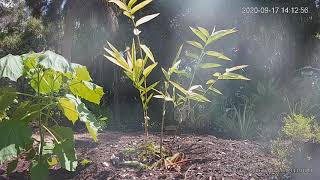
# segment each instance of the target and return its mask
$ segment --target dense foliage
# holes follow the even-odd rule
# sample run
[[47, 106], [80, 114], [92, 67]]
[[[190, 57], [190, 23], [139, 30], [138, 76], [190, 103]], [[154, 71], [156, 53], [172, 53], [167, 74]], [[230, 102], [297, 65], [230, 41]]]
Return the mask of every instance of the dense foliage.
[[[104, 93], [103, 88], [93, 83], [88, 71], [86, 67], [75, 63], [70, 63], [63, 57], [51, 51], [47, 51], [39, 53], [30, 53], [19, 56], [14, 56], [10, 54], [0, 59], [0, 78], [7, 80], [7, 86], [2, 86], [0, 90], [0, 102], [1, 106], [0, 111], [7, 116], [0, 121], [1, 142], [0, 149], [0, 162], [11, 160], [8, 173], [14, 170], [20, 155], [27, 154], [29, 160], [32, 161], [30, 169], [31, 173], [31, 179], [48, 179], [48, 168], [54, 166], [59, 163], [62, 167], [69, 171], [75, 171], [77, 164], [77, 158], [75, 151], [73, 132], [72, 128], [68, 127], [60, 126], [53, 114], [59, 109], [72, 124], [79, 120], [84, 122], [90, 134], [95, 141], [97, 140], [97, 132], [99, 128], [99, 122], [95, 117], [88, 109], [81, 99], [97, 104], [99, 104]], [[15, 86], [16, 82], [21, 79], [25, 79], [31, 88], [31, 92], [19, 92]], [[47, 140], [46, 136], [50, 136], [50, 141]], [[36, 127], [39, 131], [32, 131]]]

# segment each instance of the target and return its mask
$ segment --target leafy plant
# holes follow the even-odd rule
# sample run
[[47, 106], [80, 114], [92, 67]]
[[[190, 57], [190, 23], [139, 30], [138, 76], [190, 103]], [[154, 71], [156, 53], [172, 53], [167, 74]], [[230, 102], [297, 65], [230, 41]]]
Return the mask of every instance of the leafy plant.
[[[122, 55], [113, 45], [108, 42], [108, 45], [110, 49], [106, 48], [105, 49], [108, 54], [104, 56], [113, 63], [122, 68], [124, 72], [130, 79], [133, 83], [134, 87], [139, 90], [141, 103], [142, 103], [144, 115], [144, 131], [146, 136], [148, 136], [148, 127], [150, 119], [148, 115], [148, 110], [149, 104], [153, 96], [153, 93], [149, 94], [151, 90], [155, 88], [159, 82], [156, 82], [150, 85], [147, 84], [147, 79], [150, 74], [157, 65], [157, 62], [156, 62], [152, 52], [146, 45], [142, 44], [139, 36], [141, 32], [138, 27], [147, 22], [153, 19], [159, 15], [159, 13], [145, 16], [137, 20], [135, 20], [134, 14], [153, 1], [151, 0], [146, 0], [136, 5], [137, 0], [131, 0], [126, 4], [119, 0], [111, 0], [108, 2], [116, 4], [131, 21], [134, 27], [133, 32], [135, 36], [137, 43], [136, 44], [134, 38], [132, 43], [131, 50], [127, 49], [127, 58], [125, 59]], [[137, 53], [136, 45], [138, 44], [139, 53]]]
[[[69, 171], [74, 171], [77, 166], [77, 158], [75, 153], [73, 132], [72, 128], [60, 126], [52, 116], [53, 110], [60, 109], [63, 113], [73, 124], [79, 120], [85, 123], [90, 134], [95, 141], [97, 140], [98, 123], [96, 119], [81, 100], [84, 99], [95, 104], [99, 104], [100, 100], [104, 93], [103, 88], [93, 83], [88, 71], [86, 67], [75, 63], [70, 63], [63, 57], [51, 51], [47, 51], [42, 53], [31, 53], [18, 56], [8, 55], [0, 59], [0, 78], [8, 78], [14, 83], [20, 78], [25, 78], [33, 90], [34, 94], [28, 94], [23, 92], [19, 92], [11, 85], [0, 89], [0, 111], [4, 110], [12, 104], [17, 99], [24, 97], [15, 109], [12, 114], [7, 116], [10, 118], [0, 121], [0, 162], [15, 159], [14, 161], [18, 161], [20, 153], [27, 153], [30, 160], [32, 161], [30, 169], [31, 173], [31, 179], [48, 179], [48, 168], [55, 165], [59, 162], [62, 167]], [[32, 132], [31, 124], [36, 125], [40, 137], [40, 141], [31, 139]], [[48, 135], [53, 139], [53, 142], [46, 142], [44, 137]], [[38, 144], [38, 150], [34, 149], [33, 144]], [[55, 123], [53, 126], [49, 126], [49, 120]]]
[[283, 128], [282, 130], [286, 136], [295, 141], [305, 142], [308, 141], [312, 140], [312, 139], [314, 136], [313, 130], [314, 118], [312, 117], [306, 117], [301, 114], [293, 114], [286, 117], [285, 116], [284, 123], [285, 123]]

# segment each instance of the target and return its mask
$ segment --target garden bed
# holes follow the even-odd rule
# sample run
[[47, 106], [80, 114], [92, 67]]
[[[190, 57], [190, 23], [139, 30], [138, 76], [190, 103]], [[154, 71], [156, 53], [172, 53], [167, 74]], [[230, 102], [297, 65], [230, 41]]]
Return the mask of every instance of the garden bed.
[[[143, 135], [135, 133], [103, 132], [105, 133], [100, 133], [98, 142], [93, 142], [89, 134], [79, 134], [75, 135], [77, 152], [79, 160], [86, 158], [92, 162], [84, 166], [79, 166], [76, 172], [71, 173], [61, 169], [51, 170], [50, 175], [51, 179], [137, 179], [233, 179], [267, 179], [276, 175], [277, 169], [274, 158], [264, 150], [262, 146], [256, 143], [247, 141], [239, 141], [219, 139], [213, 136], [202, 136], [184, 135], [178, 136], [174, 139], [170, 136], [166, 136], [164, 142], [166, 149], [172, 149], [172, 152], [182, 152], [188, 160], [188, 163], [181, 167], [180, 172], [173, 170], [160, 169], [156, 170], [148, 170], [140, 171], [134, 168], [122, 166], [116, 167], [110, 162], [111, 157], [117, 156], [117, 154], [127, 148], [134, 147], [143, 142]], [[19, 163], [17, 172], [13, 173], [10, 179], [22, 179], [26, 173], [24, 164]], [[148, 141], [159, 141], [158, 136], [150, 135]], [[2, 170], [1, 174], [5, 174], [5, 170]]]

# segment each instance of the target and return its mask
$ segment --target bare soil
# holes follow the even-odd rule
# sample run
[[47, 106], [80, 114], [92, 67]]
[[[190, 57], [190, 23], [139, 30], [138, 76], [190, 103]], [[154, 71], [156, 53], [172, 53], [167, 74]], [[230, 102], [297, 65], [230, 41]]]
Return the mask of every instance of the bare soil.
[[[183, 135], [178, 136], [173, 139], [172, 136], [166, 136], [164, 142], [166, 149], [170, 149], [174, 152], [182, 152], [190, 161], [185, 165], [179, 171], [163, 169], [155, 170], [145, 170], [143, 171], [128, 167], [116, 167], [111, 163], [110, 158], [127, 148], [134, 147], [143, 142], [143, 135], [136, 133], [123, 133], [107, 131], [99, 134], [98, 142], [94, 142], [89, 134], [84, 133], [75, 135], [77, 155], [80, 161], [85, 158], [93, 161], [85, 166], [80, 166], [76, 172], [70, 172], [60, 169], [54, 169], [50, 171], [50, 178], [56, 180], [66, 179], [83, 180], [101, 180], [112, 179], [116, 180], [133, 179], [188, 179], [192, 180], [203, 179], [209, 180], [220, 179], [273, 179], [277, 174], [278, 168], [274, 163], [276, 159], [267, 152], [263, 146], [255, 142], [227, 140], [217, 138], [213, 136], [205, 136]], [[9, 179], [27, 179], [27, 168], [29, 164], [22, 159], [18, 164], [17, 170], [9, 176]], [[5, 168], [0, 168], [0, 179], [8, 179], [5, 175]], [[159, 142], [159, 137], [154, 135], [149, 135], [149, 141]]]

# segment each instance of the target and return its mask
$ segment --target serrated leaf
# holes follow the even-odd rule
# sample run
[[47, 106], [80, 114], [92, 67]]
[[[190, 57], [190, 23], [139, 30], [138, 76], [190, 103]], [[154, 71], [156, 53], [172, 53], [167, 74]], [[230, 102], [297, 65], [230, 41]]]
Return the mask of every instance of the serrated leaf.
[[79, 118], [79, 115], [75, 105], [74, 102], [67, 98], [59, 98], [59, 105], [61, 108], [65, 116], [71, 121], [72, 121], [73, 125]]
[[146, 0], [140, 3], [135, 6], [130, 10], [131, 14], [133, 14], [139, 10], [140, 10], [147, 5], [153, 1], [151, 0]]
[[22, 76], [23, 72], [23, 65], [22, 58], [19, 56], [14, 56], [10, 54], [0, 59], [0, 78], [6, 77], [10, 79], [12, 81], [17, 81], [18, 78]]
[[227, 61], [232, 60], [221, 53], [214, 51], [208, 51], [205, 53], [209, 56], [224, 60], [229, 60]]
[[200, 64], [199, 67], [205, 69], [214, 68], [222, 66], [220, 64], [212, 63], [202, 63], [204, 64]]
[[206, 34], [205, 36], [200, 30], [190, 27], [190, 28], [194, 34], [198, 37], [204, 42], [208, 41], [207, 40]]
[[63, 73], [70, 72], [71, 72], [71, 68], [69, 62], [62, 56], [51, 51], [47, 51], [43, 54], [44, 58], [38, 63], [45, 67], [44, 68], [48, 69], [50, 68], [54, 70], [54, 71], [58, 71]]
[[154, 63], [155, 63], [155, 60], [153, 55], [150, 49], [145, 45], [141, 45], [142, 50], [143, 50], [149, 59]]
[[187, 41], [187, 43], [195, 47], [200, 49], [204, 49], [203, 45], [201, 43], [194, 41]]
[[75, 72], [76, 78], [79, 80], [90, 81], [92, 80], [86, 66], [83, 66], [79, 64], [73, 63], [71, 63], [71, 66]]
[[144, 77], [148, 77], [148, 76], [157, 65], [159, 63], [156, 63], [152, 64], [146, 68], [144, 69], [143, 74]]
[[246, 77], [245, 76], [233, 73], [225, 73], [218, 77], [219, 80], [251, 80]]
[[248, 67], [248, 65], [239, 65], [241, 66], [236, 66], [231, 68], [227, 68], [226, 71], [226, 72], [230, 72], [242, 69]]
[[207, 38], [210, 36], [208, 30], [204, 28], [200, 27], [197, 28], [202, 32], [202, 35], [203, 33], [206, 37]]
[[77, 166], [77, 158], [76, 156], [74, 142], [73, 131], [72, 129], [67, 127], [63, 127], [55, 125], [51, 129], [51, 131], [59, 141], [59, 143], [55, 143], [55, 145], [53, 149], [53, 153], [59, 158], [60, 165], [64, 168], [69, 171], [75, 171]]
[[100, 101], [103, 95], [104, 95], [103, 88], [91, 82], [86, 81], [72, 80], [69, 87], [71, 91], [74, 95], [80, 96], [80, 97], [85, 99], [96, 104], [100, 104]]
[[215, 32], [209, 37], [207, 43], [206, 41], [206, 45], [208, 45], [225, 36], [231, 34], [235, 32], [237, 32], [237, 30], [233, 29], [229, 29], [225, 30], [222, 30]]
[[127, 4], [125, 4], [119, 0], [109, 0], [110, 3], [114, 3], [115, 4], [121, 9], [125, 11], [129, 11], [128, 7], [125, 5]]
[[136, 27], [138, 27], [138, 26], [147, 22], [153, 19], [159, 15], [161, 13], [155, 13], [157, 14], [148, 15], [143, 17], [136, 22]]

